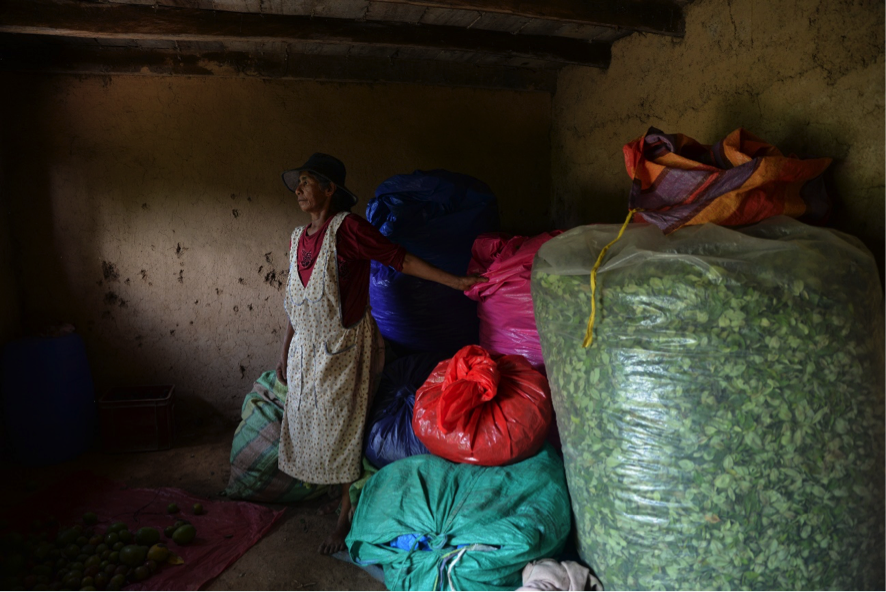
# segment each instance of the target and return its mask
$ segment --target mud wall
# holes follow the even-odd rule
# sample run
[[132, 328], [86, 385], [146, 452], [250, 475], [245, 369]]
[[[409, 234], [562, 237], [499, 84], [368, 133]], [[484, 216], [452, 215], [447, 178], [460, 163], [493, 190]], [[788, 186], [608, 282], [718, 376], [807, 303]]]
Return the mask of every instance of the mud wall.
[[596, 222], [621, 222], [626, 214], [630, 181], [625, 169], [621, 146], [643, 135], [651, 125], [669, 133], [682, 133], [710, 145], [741, 126], [787, 153], [805, 157], [829, 156], [835, 159], [830, 171], [840, 201], [833, 224], [863, 239], [876, 255], [883, 276], [884, 218], [884, 4], [875, 0], [789, 0], [769, 3], [756, 0], [696, 0], [686, 8], [686, 35], [681, 39], [636, 34], [615, 43], [610, 69], [569, 68], [560, 73], [553, 109], [552, 152], [553, 217], [559, 227]]
[[550, 186], [550, 95], [545, 93], [472, 90], [402, 85], [357, 85], [248, 79], [42, 76], [5, 75], [0, 117], [3, 162], [7, 173], [2, 182], [13, 254], [11, 265], [20, 288], [25, 331], [68, 321], [83, 335], [98, 391], [114, 385], [175, 383], [179, 418], [238, 420], [240, 404], [257, 376], [276, 365], [285, 321], [281, 288], [288, 275], [287, 248], [291, 229], [308, 221], [280, 180], [280, 172], [302, 163], [314, 150], [335, 154], [348, 165], [347, 185], [362, 197], [354, 212], [362, 213], [376, 186], [387, 177], [420, 169], [442, 168], [475, 176], [490, 185], [499, 199], [503, 228], [521, 233], [545, 230]]

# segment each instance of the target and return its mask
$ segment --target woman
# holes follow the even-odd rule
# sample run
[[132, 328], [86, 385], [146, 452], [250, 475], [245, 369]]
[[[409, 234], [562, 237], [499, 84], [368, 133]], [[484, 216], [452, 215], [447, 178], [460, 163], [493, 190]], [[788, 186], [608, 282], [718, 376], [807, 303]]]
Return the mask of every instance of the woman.
[[464, 291], [486, 279], [479, 276], [455, 276], [431, 265], [386, 239], [375, 227], [349, 211], [358, 198], [344, 186], [345, 164], [332, 156], [316, 153], [302, 166], [283, 173], [284, 184], [295, 193], [301, 210], [311, 215], [311, 223], [293, 231], [290, 248], [290, 273], [284, 301], [289, 319], [276, 378], [289, 386], [282, 423], [278, 466], [284, 473], [307, 483], [341, 485], [341, 511], [334, 532], [320, 545], [319, 552], [328, 554], [343, 550], [350, 527], [350, 486], [361, 474], [363, 430], [374, 379], [383, 366], [383, 342], [368, 306], [369, 262], [374, 259], [399, 271]]

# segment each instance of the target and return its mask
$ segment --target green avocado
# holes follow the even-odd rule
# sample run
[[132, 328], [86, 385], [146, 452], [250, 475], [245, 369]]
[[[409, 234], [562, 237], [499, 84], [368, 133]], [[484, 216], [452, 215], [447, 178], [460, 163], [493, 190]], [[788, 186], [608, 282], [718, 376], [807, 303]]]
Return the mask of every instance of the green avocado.
[[193, 525], [188, 524], [178, 527], [171, 537], [176, 544], [182, 545], [186, 545], [192, 542], [196, 535], [196, 530]]
[[146, 557], [148, 551], [148, 547], [141, 545], [126, 545], [121, 549], [119, 557], [122, 563], [130, 567], [135, 567], [143, 563]]

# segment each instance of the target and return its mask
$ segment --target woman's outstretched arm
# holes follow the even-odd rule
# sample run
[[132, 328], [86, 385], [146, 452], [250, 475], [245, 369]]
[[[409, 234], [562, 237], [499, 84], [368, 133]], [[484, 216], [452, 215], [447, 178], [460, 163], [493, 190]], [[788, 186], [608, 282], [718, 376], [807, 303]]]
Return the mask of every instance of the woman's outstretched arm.
[[403, 260], [402, 273], [425, 279], [439, 283], [463, 292], [471, 288], [474, 284], [489, 281], [484, 277], [479, 275], [463, 276], [458, 276], [451, 274], [432, 265], [411, 253], [407, 253]]

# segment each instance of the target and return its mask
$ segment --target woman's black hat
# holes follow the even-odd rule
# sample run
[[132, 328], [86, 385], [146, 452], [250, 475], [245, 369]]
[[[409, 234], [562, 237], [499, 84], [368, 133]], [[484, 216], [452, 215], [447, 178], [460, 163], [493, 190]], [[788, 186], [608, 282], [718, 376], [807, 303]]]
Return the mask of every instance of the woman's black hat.
[[302, 166], [286, 171], [282, 174], [283, 182], [290, 191], [294, 192], [298, 185], [300, 172], [307, 171], [331, 181], [336, 185], [337, 189], [351, 197], [354, 206], [358, 201], [357, 196], [344, 186], [346, 174], [345, 165], [338, 158], [322, 153], [314, 153]]

